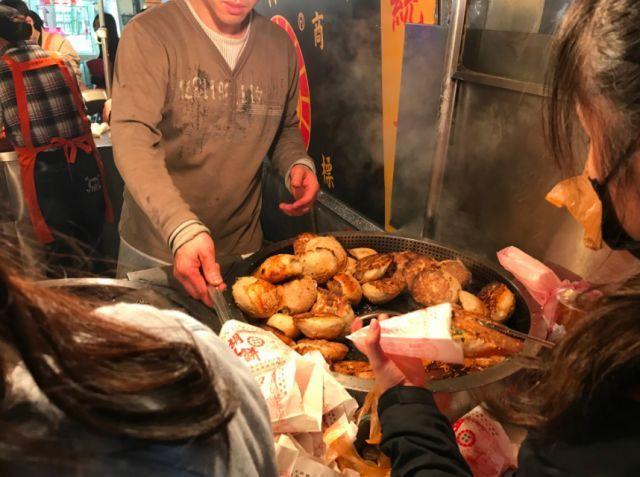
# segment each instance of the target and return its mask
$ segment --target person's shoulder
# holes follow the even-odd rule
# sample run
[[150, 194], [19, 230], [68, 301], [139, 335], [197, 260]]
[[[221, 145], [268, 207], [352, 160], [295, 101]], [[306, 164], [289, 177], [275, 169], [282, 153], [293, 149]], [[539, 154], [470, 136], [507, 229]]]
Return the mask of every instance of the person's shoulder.
[[257, 33], [263, 36], [267, 39], [280, 45], [280, 46], [289, 44], [291, 41], [286, 31], [282, 28], [265, 17], [254, 11], [252, 22], [252, 28], [255, 28]]
[[179, 8], [176, 1], [171, 1], [153, 7], [139, 13], [128, 22], [124, 29], [123, 34], [134, 30], [140, 32], [152, 33], [159, 38], [172, 36], [165, 33], [170, 32], [173, 24], [174, 27], [179, 14]]

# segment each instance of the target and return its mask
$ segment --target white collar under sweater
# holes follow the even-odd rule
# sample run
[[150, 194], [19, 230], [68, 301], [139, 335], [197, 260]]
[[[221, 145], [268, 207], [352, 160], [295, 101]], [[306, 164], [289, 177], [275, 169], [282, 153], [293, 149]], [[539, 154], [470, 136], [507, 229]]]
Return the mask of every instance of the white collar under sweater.
[[206, 25], [201, 19], [191, 4], [189, 0], [185, 1], [190, 11], [200, 26], [219, 51], [232, 71], [233, 71], [243, 51], [250, 33], [253, 14], [252, 11], [249, 16], [249, 23], [244, 35], [240, 38], [230, 38], [215, 31]]

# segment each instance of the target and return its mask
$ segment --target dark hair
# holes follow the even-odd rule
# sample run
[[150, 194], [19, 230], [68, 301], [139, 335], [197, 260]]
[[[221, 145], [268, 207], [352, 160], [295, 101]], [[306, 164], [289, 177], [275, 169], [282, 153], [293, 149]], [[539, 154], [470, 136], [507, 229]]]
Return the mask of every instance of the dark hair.
[[640, 148], [640, 3], [636, 0], [575, 0], [568, 10], [556, 36], [549, 75], [549, 99], [546, 112], [545, 131], [552, 156], [565, 172], [574, 171], [579, 162], [574, 154], [576, 107], [579, 107], [585, 121], [598, 131], [598, 135], [592, 141], [603, 166], [603, 174], [619, 180], [632, 181], [632, 159]]
[[[111, 14], [105, 13], [104, 16], [105, 25], [107, 32], [107, 45], [109, 56], [111, 62], [115, 62], [115, 59], [119, 42], [119, 38], [116, 20]], [[94, 29], [97, 29], [99, 26], [99, 15], [96, 15], [94, 19], [93, 24]], [[102, 58], [102, 48], [100, 51], [99, 58]]]
[[28, 16], [30, 10], [28, 6], [24, 1], [20, 0], [1, 0], [0, 5], [12, 8], [16, 10], [23, 16]]
[[490, 407], [493, 412], [507, 421], [536, 430], [550, 438], [559, 439], [576, 439], [622, 425], [628, 420], [628, 411], [632, 403], [632, 392], [640, 388], [640, 275], [628, 280], [625, 284], [602, 299], [585, 317], [550, 353], [528, 363], [526, 372], [520, 376], [515, 385], [507, 386], [496, 404], [495, 400]]
[[15, 42], [28, 40], [31, 36], [32, 30], [30, 25], [26, 21], [26, 17], [20, 14], [17, 10], [5, 5], [0, 5], [0, 37], [1, 37], [11, 43]]
[[178, 441], [208, 434], [222, 428], [234, 414], [238, 404], [235, 396], [217, 392], [209, 369], [195, 344], [158, 338], [132, 326], [104, 318], [93, 312], [99, 304], [66, 294], [59, 289], [47, 288], [19, 277], [0, 255], [0, 331], [16, 348], [39, 387], [66, 415], [96, 431], [156, 441]]

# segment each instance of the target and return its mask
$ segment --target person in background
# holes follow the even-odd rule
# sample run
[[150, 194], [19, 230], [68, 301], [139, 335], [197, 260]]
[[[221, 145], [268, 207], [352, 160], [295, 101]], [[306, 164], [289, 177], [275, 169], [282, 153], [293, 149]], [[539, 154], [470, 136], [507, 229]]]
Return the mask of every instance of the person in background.
[[[507, 390], [496, 414], [515, 424], [526, 426], [530, 431], [519, 452], [518, 477], [603, 476], [640, 476], [640, 313], [640, 277], [636, 276], [613, 288], [553, 350], [529, 365], [521, 386]], [[640, 256], [640, 3], [635, 0], [575, 0], [568, 10], [555, 40], [546, 131], [552, 155], [565, 171], [582, 168], [572, 149], [575, 140], [572, 127], [576, 114], [590, 142], [586, 168], [603, 207], [602, 234], [610, 248], [628, 250], [630, 268]], [[388, 356], [380, 348], [380, 325], [374, 321], [362, 350], [370, 359], [378, 385], [383, 392], [378, 408], [382, 429], [382, 450], [392, 459], [392, 476], [471, 476], [470, 471], [458, 450], [454, 434], [447, 420], [436, 407], [431, 393], [426, 388], [421, 363]]]
[[286, 33], [253, 10], [258, 0], [175, 0], [155, 7], [133, 18], [123, 32], [116, 61], [111, 119], [112, 137], [116, 164], [127, 186], [120, 225], [121, 239], [120, 273], [124, 250], [137, 250], [138, 257], [145, 257], [145, 268], [173, 264], [174, 274], [191, 296], [211, 305], [206, 285], [224, 287], [217, 260], [221, 256], [253, 252], [263, 246], [260, 222], [262, 161], [268, 154], [295, 198], [293, 204], [280, 204], [281, 211], [291, 215], [302, 215], [310, 210], [319, 189], [314, 164], [307, 154], [300, 134], [297, 113], [299, 70], [295, 50]]
[[257, 383], [246, 367], [210, 329], [184, 313], [174, 310], [161, 310], [149, 305], [121, 303], [104, 306], [25, 280], [7, 264], [7, 257], [0, 254], [0, 476], [65, 476], [88, 477], [101, 476], [126, 477], [152, 475], [159, 477], [192, 476], [277, 477], [275, 454], [268, 409]]
[[66, 62], [59, 57], [50, 55], [30, 39], [31, 27], [26, 18], [13, 8], [0, 5], [0, 127], [5, 127], [7, 139], [18, 154], [23, 192], [36, 238], [39, 242], [47, 245], [53, 265], [60, 265], [65, 275], [65, 263], [73, 263], [73, 254], [77, 253], [74, 242], [78, 241], [85, 245], [89, 254], [96, 250], [102, 231], [105, 218], [111, 221], [112, 213], [105, 185], [102, 164], [93, 139], [78, 86]]
[[[116, 20], [111, 14], [104, 13], [105, 26], [107, 31], [107, 47], [111, 77], [113, 77], [113, 66], [115, 62], [116, 55], [119, 42], [119, 38]], [[105, 88], [106, 86], [102, 47], [100, 49], [99, 57], [86, 63], [91, 73], [91, 81], [97, 88]], [[96, 15], [93, 22], [94, 33], [100, 28], [99, 20], [99, 15]]]
[[79, 55], [70, 42], [64, 35], [57, 33], [49, 32], [45, 30], [43, 21], [37, 13], [30, 10], [26, 3], [21, 0], [1, 0], [0, 5], [5, 5], [15, 9], [27, 18], [27, 22], [32, 26], [32, 34], [31, 39], [36, 42], [47, 52], [57, 55], [65, 60], [72, 68], [80, 89], [85, 89], [80, 66], [81, 60]]

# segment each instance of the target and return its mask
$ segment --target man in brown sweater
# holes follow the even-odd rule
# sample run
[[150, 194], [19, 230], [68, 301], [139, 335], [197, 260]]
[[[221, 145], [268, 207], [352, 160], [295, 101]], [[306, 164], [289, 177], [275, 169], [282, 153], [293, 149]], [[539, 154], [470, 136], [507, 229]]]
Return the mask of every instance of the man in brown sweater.
[[281, 211], [292, 216], [308, 213], [319, 189], [313, 163], [306, 153], [299, 130], [296, 110], [298, 94], [298, 69], [296, 53], [286, 33], [252, 10], [258, 0], [174, 0], [137, 16], [127, 26], [120, 42], [115, 71], [111, 128], [116, 163], [126, 184], [125, 198], [120, 226], [123, 246], [135, 249], [151, 263], [173, 263], [174, 274], [192, 296], [208, 303], [207, 284], [224, 288], [215, 256], [252, 252], [261, 247], [262, 239], [259, 217], [261, 202], [261, 162], [267, 154], [283, 176], [295, 199], [294, 204], [280, 204]]

